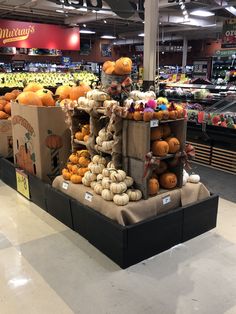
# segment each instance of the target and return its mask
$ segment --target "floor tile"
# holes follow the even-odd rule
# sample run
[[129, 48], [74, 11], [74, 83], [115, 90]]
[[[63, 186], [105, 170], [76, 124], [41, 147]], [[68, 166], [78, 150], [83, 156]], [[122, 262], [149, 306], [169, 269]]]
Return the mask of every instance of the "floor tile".
[[12, 246], [12, 245], [8, 239], [1, 233], [0, 234], [0, 250], [3, 249], [7, 248]]

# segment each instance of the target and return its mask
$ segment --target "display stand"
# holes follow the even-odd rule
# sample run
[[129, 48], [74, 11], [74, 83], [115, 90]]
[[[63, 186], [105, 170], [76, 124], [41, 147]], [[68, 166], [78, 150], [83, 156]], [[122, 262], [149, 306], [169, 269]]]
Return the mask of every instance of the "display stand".
[[[122, 268], [128, 267], [143, 260], [199, 235], [215, 227], [217, 218], [218, 199], [218, 195], [212, 195], [206, 199], [151, 218], [129, 226], [122, 226], [110, 219], [90, 208], [81, 204], [77, 201], [58, 191], [53, 188], [48, 184], [43, 182], [36, 178], [29, 176], [30, 192], [31, 200], [66, 225], [80, 234], [92, 244], [116, 263]], [[16, 190], [16, 184], [15, 167], [13, 163], [3, 158], [0, 158], [0, 179]]]

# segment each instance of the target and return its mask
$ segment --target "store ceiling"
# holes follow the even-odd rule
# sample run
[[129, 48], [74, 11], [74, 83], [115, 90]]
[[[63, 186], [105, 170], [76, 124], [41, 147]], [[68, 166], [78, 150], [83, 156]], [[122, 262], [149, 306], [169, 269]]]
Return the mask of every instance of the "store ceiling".
[[[105, 34], [116, 35], [117, 38], [121, 40], [139, 39], [138, 34], [142, 33], [144, 29], [144, 25], [137, 12], [128, 18], [122, 18], [113, 13], [108, 5], [111, 0], [104, 1], [102, 9], [97, 11], [96, 13], [91, 10], [86, 10], [86, 7], [76, 9], [71, 6], [61, 4], [55, 4], [61, 0], [52, 0], [48, 1], [44, 0], [22, 0], [18, 1], [8, 0], [0, 0], [0, 18], [37, 22], [66, 25], [68, 28], [77, 25], [82, 29], [89, 29], [95, 31], [96, 35], [84, 35], [82, 36], [99, 37]], [[189, 16], [189, 20], [184, 22], [182, 11], [179, 3], [168, 3], [168, 0], [160, 0], [160, 29], [162, 38], [171, 37], [172, 40], [181, 38], [185, 36], [192, 39], [199, 38], [217, 38], [222, 28], [223, 21], [227, 18], [231, 18], [236, 17], [236, 0], [193, 0], [195, 1], [185, 0], [185, 6]], [[197, 9], [204, 9], [216, 15], [209, 17], [193, 16], [189, 13]], [[96, 5], [97, 1], [91, 0], [92, 4]], [[71, 1], [71, 3], [77, 3], [80, 1]], [[137, 3], [139, 0], [131, 0]], [[66, 3], [66, 0], [62, 0], [62, 2]]]

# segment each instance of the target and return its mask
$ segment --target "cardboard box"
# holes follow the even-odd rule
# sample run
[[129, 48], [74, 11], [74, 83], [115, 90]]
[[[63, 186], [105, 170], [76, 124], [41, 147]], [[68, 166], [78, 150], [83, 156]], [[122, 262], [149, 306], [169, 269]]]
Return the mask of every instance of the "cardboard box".
[[66, 118], [65, 114], [60, 107], [41, 107], [20, 105], [17, 103], [12, 103], [12, 122], [13, 142], [14, 162], [21, 168], [47, 182], [51, 183], [54, 178], [59, 175], [67, 160], [70, 153], [71, 146], [70, 131], [65, 122]]
[[0, 120], [0, 156], [3, 157], [7, 158], [12, 157], [13, 153], [12, 140], [12, 129], [11, 120]]

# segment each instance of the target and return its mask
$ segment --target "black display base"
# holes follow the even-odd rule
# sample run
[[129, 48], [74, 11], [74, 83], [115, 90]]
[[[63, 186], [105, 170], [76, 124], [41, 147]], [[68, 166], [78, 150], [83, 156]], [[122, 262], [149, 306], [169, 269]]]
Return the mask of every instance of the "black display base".
[[[197, 236], [215, 227], [217, 219], [218, 199], [218, 195], [212, 195], [206, 199], [177, 209], [129, 226], [122, 226], [96, 211], [86, 206], [71, 198], [35, 177], [29, 175], [29, 180], [31, 195], [31, 200], [67, 226], [76, 231], [102, 252], [110, 258], [122, 268], [126, 268], [143, 260], [166, 250], [174, 246]], [[9, 161], [0, 157], [0, 171], [1, 179], [7, 184], [16, 189], [15, 166]]]

